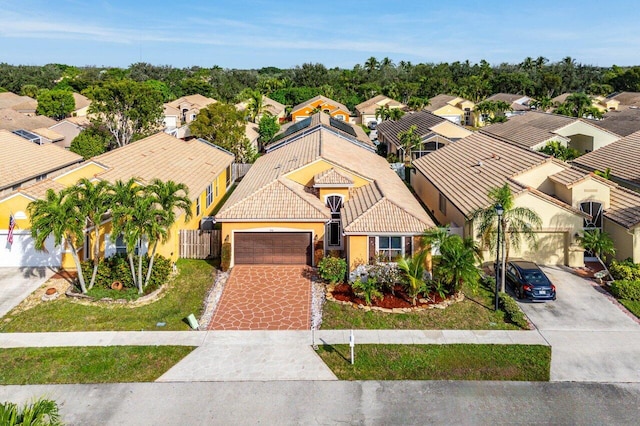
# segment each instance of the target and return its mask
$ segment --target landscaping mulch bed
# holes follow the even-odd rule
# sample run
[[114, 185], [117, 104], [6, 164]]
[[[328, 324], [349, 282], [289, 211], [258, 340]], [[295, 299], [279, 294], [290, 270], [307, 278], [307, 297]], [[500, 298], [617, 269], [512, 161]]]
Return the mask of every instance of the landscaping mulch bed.
[[[401, 285], [396, 285], [394, 289], [394, 293], [384, 293], [384, 297], [380, 299], [373, 299], [371, 306], [388, 309], [401, 308], [422, 307], [426, 307], [445, 301], [439, 295], [432, 293], [429, 298], [418, 298], [416, 305], [412, 305], [412, 299], [407, 294]], [[343, 283], [335, 286], [331, 293], [336, 300], [344, 302], [349, 302], [361, 305], [366, 305], [365, 300], [354, 293], [352, 287], [348, 284]]]

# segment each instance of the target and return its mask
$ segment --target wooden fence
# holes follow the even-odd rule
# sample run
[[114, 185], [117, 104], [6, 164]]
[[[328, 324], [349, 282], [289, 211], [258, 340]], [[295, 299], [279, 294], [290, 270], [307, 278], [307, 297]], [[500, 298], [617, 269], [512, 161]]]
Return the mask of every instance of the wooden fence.
[[233, 164], [233, 181], [240, 180], [246, 175], [250, 168], [251, 168], [252, 164], [234, 163]]
[[179, 237], [179, 252], [180, 258], [199, 259], [215, 258], [220, 256], [221, 246], [221, 230], [202, 231], [198, 230], [180, 230]]

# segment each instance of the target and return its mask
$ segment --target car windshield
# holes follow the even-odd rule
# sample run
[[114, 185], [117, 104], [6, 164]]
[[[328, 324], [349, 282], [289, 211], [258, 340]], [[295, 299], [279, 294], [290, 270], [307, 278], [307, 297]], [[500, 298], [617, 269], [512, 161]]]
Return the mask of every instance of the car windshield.
[[544, 285], [548, 283], [548, 281], [545, 276], [541, 271], [537, 270], [527, 270], [523, 272], [523, 276], [526, 282], [535, 285]]

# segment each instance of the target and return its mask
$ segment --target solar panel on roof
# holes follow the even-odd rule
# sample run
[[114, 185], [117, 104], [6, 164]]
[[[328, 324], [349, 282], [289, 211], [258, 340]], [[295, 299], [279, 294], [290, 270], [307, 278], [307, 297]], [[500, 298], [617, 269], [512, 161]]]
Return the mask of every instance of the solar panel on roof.
[[354, 128], [348, 124], [340, 120], [331, 117], [329, 121], [331, 126], [355, 137], [357, 137], [357, 135]]
[[311, 116], [298, 122], [294, 124], [287, 128], [284, 132], [280, 134], [275, 136], [271, 141], [274, 142], [283, 139], [283, 138], [299, 131], [303, 129], [308, 127], [311, 123]]
[[41, 140], [40, 136], [36, 134], [23, 129], [18, 129], [20, 130], [15, 130], [11, 133], [13, 133], [31, 142], [37, 143], [40, 144]]

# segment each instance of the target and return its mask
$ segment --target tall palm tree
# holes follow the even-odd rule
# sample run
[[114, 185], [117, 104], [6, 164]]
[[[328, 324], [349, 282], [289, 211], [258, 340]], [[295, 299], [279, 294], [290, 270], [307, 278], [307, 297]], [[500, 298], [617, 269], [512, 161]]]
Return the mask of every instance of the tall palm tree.
[[554, 104], [550, 97], [548, 96], [542, 96], [532, 102], [532, 106], [534, 106], [537, 110], [545, 112], [549, 111], [554, 105]]
[[156, 178], [146, 189], [146, 192], [156, 200], [156, 206], [164, 213], [157, 218], [162, 220], [158, 224], [167, 232], [163, 233], [161, 229], [151, 228], [150, 232], [152, 235], [149, 242], [153, 244], [147, 274], [144, 284], [144, 288], [148, 285], [150, 278], [158, 243], [160, 241], [165, 241], [169, 230], [176, 220], [176, 211], [182, 211], [184, 214], [184, 221], [185, 223], [192, 218], [191, 201], [188, 195], [188, 189], [186, 185], [170, 181], [164, 182]]
[[250, 120], [254, 123], [256, 123], [257, 118], [263, 114], [266, 110], [267, 106], [264, 102], [264, 98], [262, 94], [257, 90], [251, 90], [248, 94], [247, 105], [246, 109], [249, 114]]
[[614, 243], [610, 236], [605, 232], [603, 232], [599, 229], [594, 229], [590, 230], [585, 230], [582, 236], [579, 237], [579, 242], [582, 247], [596, 255], [600, 260], [605, 255], [614, 255], [616, 251]]
[[393, 120], [391, 121], [396, 121], [403, 117], [405, 113], [402, 109], [398, 108], [391, 108], [389, 111], [389, 119]]
[[366, 60], [364, 64], [364, 69], [365, 67], [366, 71], [370, 73], [378, 69], [379, 65], [379, 64], [378, 60], [374, 57], [373, 56]]
[[440, 246], [440, 257], [437, 268], [437, 274], [449, 284], [450, 293], [455, 293], [460, 290], [465, 283], [472, 283], [476, 282], [480, 275], [479, 271], [476, 265], [478, 259], [477, 255], [478, 251], [475, 243], [472, 238], [463, 238], [455, 234], [451, 234], [445, 239]]
[[412, 299], [413, 306], [416, 304], [417, 297], [420, 292], [423, 291], [425, 283], [423, 277], [425, 270], [425, 260], [428, 253], [425, 249], [411, 257], [402, 257], [398, 259], [397, 264], [398, 267], [403, 273], [407, 283], [407, 288], [409, 295]]
[[401, 147], [404, 153], [404, 160], [407, 165], [411, 162], [411, 153], [413, 149], [420, 145], [421, 141], [420, 136], [417, 132], [417, 125], [412, 125], [408, 130], [398, 133], [397, 136], [400, 142]]
[[389, 120], [390, 116], [390, 109], [387, 105], [383, 105], [376, 108], [375, 115], [376, 119], [380, 119], [379, 118], [383, 121]]
[[87, 289], [83, 275], [80, 261], [77, 251], [77, 245], [82, 244], [85, 222], [85, 218], [81, 213], [73, 198], [69, 196], [69, 190], [63, 190], [57, 193], [50, 188], [43, 199], [39, 199], [32, 202], [27, 207], [31, 222], [31, 234], [34, 240], [36, 249], [43, 250], [46, 239], [53, 234], [55, 245], [64, 244], [69, 246], [77, 270], [79, 283], [82, 293], [86, 293]]
[[93, 237], [91, 240], [91, 247], [85, 247], [85, 250], [92, 254], [93, 269], [88, 289], [93, 288], [99, 264], [100, 234], [100, 224], [104, 215], [109, 211], [111, 205], [110, 198], [110, 184], [106, 181], [99, 181], [96, 183], [88, 179], [84, 178], [79, 181], [77, 185], [70, 188], [69, 194], [73, 201], [78, 207], [82, 216], [86, 219], [86, 228], [93, 228]]
[[[504, 271], [508, 260], [511, 247], [518, 249], [524, 239], [532, 247], [537, 247], [537, 237], [535, 230], [540, 229], [542, 221], [536, 212], [526, 207], [516, 207], [510, 185], [506, 183], [501, 187], [492, 188], [488, 191], [489, 207], [478, 209], [472, 213], [471, 217], [478, 229], [478, 235], [484, 246], [490, 248], [494, 246], [494, 236], [497, 230], [498, 218], [495, 207], [500, 204], [503, 209], [500, 225], [502, 231], [501, 240], [498, 244], [502, 247], [504, 255], [502, 259], [502, 270]], [[505, 274], [501, 276], [501, 291], [504, 292], [505, 286]]]

